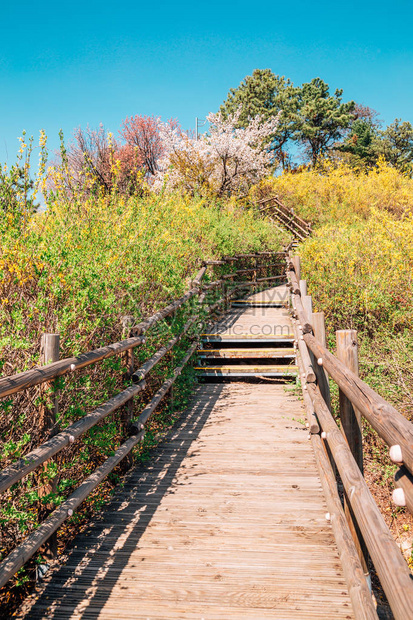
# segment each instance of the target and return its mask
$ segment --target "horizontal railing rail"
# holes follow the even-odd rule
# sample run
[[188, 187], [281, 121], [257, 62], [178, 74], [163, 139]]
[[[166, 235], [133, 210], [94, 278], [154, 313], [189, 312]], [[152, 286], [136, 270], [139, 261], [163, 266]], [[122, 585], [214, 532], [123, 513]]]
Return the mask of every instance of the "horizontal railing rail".
[[296, 214], [293, 209], [286, 207], [277, 196], [271, 196], [257, 201], [260, 213], [269, 217], [273, 216], [298, 239], [305, 240], [312, 232], [312, 228], [311, 224], [307, 222]]
[[130, 386], [91, 412], [45, 442], [40, 446], [4, 469], [0, 473], [0, 492], [3, 492], [48, 460], [54, 456], [64, 448], [73, 443], [84, 433], [106, 417], [111, 413], [118, 409], [141, 391], [145, 386], [145, 382], [143, 381], [135, 385]]
[[52, 380], [72, 372], [85, 368], [85, 367], [134, 348], [144, 343], [145, 339], [139, 336], [108, 345], [81, 355], [60, 360], [49, 364], [6, 377], [0, 379], [0, 398], [7, 397], [23, 390]]
[[288, 217], [292, 217], [304, 230], [312, 230], [312, 226], [310, 222], [308, 222], [296, 214], [294, 210], [288, 207], [282, 203], [278, 196], [272, 196], [258, 201], [258, 204], [265, 204], [268, 202], [275, 202], [278, 206]]
[[293, 264], [289, 264], [287, 275], [292, 286], [293, 306], [299, 320], [303, 339], [318, 361], [318, 364], [323, 366], [356, 408], [363, 414], [373, 428], [392, 450], [390, 457], [394, 461], [394, 453], [398, 452], [396, 462], [403, 463], [412, 474], [413, 470], [413, 425], [396, 409], [343, 364], [339, 359], [329, 352], [327, 348], [317, 341], [313, 334], [313, 329], [304, 309], [301, 299], [301, 295]]

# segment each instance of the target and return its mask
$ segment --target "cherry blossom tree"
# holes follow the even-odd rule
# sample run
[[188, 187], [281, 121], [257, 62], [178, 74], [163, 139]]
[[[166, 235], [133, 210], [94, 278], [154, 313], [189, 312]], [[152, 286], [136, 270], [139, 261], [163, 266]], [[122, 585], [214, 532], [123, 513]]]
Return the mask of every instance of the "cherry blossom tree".
[[[143, 166], [142, 160], [138, 156], [134, 149], [128, 144], [122, 144], [113, 137], [101, 124], [97, 129], [93, 129], [88, 126], [85, 130], [80, 127], [75, 130], [72, 141], [66, 149], [61, 135], [61, 148], [52, 164], [56, 170], [60, 170], [61, 183], [68, 195], [73, 195], [74, 192], [81, 192], [85, 195], [100, 193], [109, 193], [115, 190], [124, 193], [133, 193], [140, 191], [142, 176], [140, 172]], [[48, 184], [53, 188], [53, 180]]]
[[272, 155], [267, 146], [268, 140], [274, 133], [278, 125], [280, 114], [264, 121], [260, 115], [250, 119], [249, 123], [244, 127], [239, 127], [240, 110], [224, 118], [220, 112], [206, 116], [210, 127], [208, 134], [204, 134], [197, 140], [190, 138], [177, 127], [173, 127], [167, 124], [160, 124], [160, 136], [163, 147], [163, 154], [158, 163], [158, 170], [155, 175], [154, 189], [165, 186], [171, 189], [181, 187], [187, 191], [212, 192], [220, 196], [239, 191], [243, 191], [266, 175], [272, 163]]
[[[69, 196], [80, 193], [84, 195], [108, 194], [114, 191], [129, 195], [142, 193], [145, 189], [144, 179], [146, 170], [140, 153], [133, 145], [119, 141], [100, 124], [97, 129], [79, 127], [74, 132], [72, 142], [66, 148], [62, 134], [60, 150], [52, 161], [52, 169], [59, 173], [60, 185], [62, 190]], [[48, 182], [50, 188], [55, 190], [56, 182], [56, 175], [52, 175]]]

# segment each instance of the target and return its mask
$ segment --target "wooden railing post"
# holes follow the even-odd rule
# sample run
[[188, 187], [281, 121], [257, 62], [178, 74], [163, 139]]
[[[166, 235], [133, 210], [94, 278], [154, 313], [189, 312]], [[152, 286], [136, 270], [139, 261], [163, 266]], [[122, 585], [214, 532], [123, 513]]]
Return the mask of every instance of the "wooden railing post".
[[299, 282], [301, 278], [301, 266], [300, 257], [298, 256], [292, 256], [291, 260], [293, 264], [297, 280]]
[[[43, 333], [41, 340], [41, 363], [45, 365], [59, 360], [60, 338], [60, 334], [55, 334]], [[58, 396], [57, 392], [54, 392], [48, 404], [49, 406], [44, 408], [42, 426], [44, 430], [50, 430], [56, 423], [58, 411]], [[52, 382], [48, 386], [50, 389]]]
[[[354, 458], [362, 474], [363, 472], [362, 428], [360, 412], [354, 408], [351, 402], [340, 389], [339, 394], [340, 417], [342, 433], [345, 437]], [[336, 330], [337, 358], [344, 363], [354, 374], [359, 375], [358, 360], [358, 349], [357, 334], [356, 330]], [[368, 553], [350, 506], [349, 500], [345, 497], [344, 507], [347, 520], [366, 575], [368, 574]]]
[[306, 312], [308, 321], [311, 323], [312, 313], [312, 297], [307, 294], [307, 281], [303, 279], [299, 279], [299, 287], [301, 295], [301, 299], [304, 310]]
[[311, 324], [312, 312], [312, 297], [309, 295], [305, 295], [302, 297], [302, 301], [304, 309], [307, 315], [308, 320]]
[[[342, 430], [352, 453], [362, 473], [363, 471], [362, 433], [361, 424], [361, 416], [360, 412], [354, 409], [350, 400], [349, 400], [340, 389], [339, 393], [340, 405], [340, 415]], [[357, 332], [354, 330], [338, 330], [336, 333], [337, 355], [338, 359], [344, 363], [354, 374], [358, 375], [358, 353]]]
[[[316, 362], [315, 366], [315, 370], [317, 377], [317, 382], [319, 386], [321, 394], [329, 409], [331, 412], [331, 401], [330, 390], [327, 372], [320, 366]], [[325, 347], [327, 346], [326, 341], [325, 319], [324, 312], [313, 312], [311, 318], [315, 338]]]
[[[50, 381], [45, 383], [41, 389], [45, 401], [41, 407], [40, 429], [43, 436], [47, 433], [50, 437], [58, 433], [57, 422], [59, 399], [58, 392], [53, 390], [54, 382]], [[60, 334], [44, 333], [41, 339], [41, 363], [45, 365], [59, 360], [60, 340]], [[50, 560], [56, 557], [57, 553], [57, 536], [55, 532], [46, 542], [40, 550], [41, 554], [46, 558]], [[58, 478], [56, 475], [51, 482], [47, 481], [40, 484], [38, 493], [40, 499], [56, 491]], [[39, 521], [43, 520], [54, 507], [51, 503], [39, 505]], [[48, 462], [46, 461], [43, 466], [39, 477], [47, 476]]]
[[[310, 350], [310, 354], [313, 365], [315, 371], [317, 384], [320, 390], [320, 392], [330, 412], [331, 412], [331, 401], [330, 388], [327, 374], [323, 367], [319, 365], [313, 353]], [[313, 327], [314, 335], [323, 346], [326, 346], [326, 334], [325, 327], [324, 312], [312, 313], [310, 319]], [[334, 477], [337, 477], [337, 468], [335, 462], [328, 445], [324, 444], [325, 449], [330, 462]]]
[[[134, 400], [133, 397], [126, 402], [121, 414], [122, 430], [122, 434], [123, 438], [127, 438], [129, 435], [129, 430], [131, 422], [133, 418], [134, 408]], [[134, 360], [135, 356], [133, 347], [125, 352], [125, 358], [126, 372], [124, 376], [124, 380], [129, 382], [134, 372], [135, 368]], [[122, 338], [130, 338], [130, 328], [135, 324], [135, 318], [129, 314], [121, 318], [122, 328]], [[124, 459], [121, 465], [123, 471], [126, 471], [132, 464], [132, 456], [130, 452]]]

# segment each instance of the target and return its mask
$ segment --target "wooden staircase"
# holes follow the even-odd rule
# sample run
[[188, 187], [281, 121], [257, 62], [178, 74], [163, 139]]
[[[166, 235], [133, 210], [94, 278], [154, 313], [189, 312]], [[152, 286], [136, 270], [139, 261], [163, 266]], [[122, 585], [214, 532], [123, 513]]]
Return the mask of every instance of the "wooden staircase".
[[[263, 328], [261, 333], [236, 333], [237, 330], [216, 331], [201, 335], [201, 347], [198, 351], [198, 357], [200, 364], [197, 368], [198, 376], [204, 380], [219, 379], [248, 379], [277, 378], [280, 382], [289, 381], [298, 375], [298, 368], [296, 362], [295, 338], [290, 329], [282, 330], [287, 333], [266, 334]], [[288, 303], [283, 299], [277, 298], [257, 299], [257, 294], [245, 299], [232, 301], [231, 308], [238, 313], [244, 308], [245, 313], [258, 309], [261, 315], [265, 315], [266, 309], [279, 309], [281, 313], [288, 307]]]

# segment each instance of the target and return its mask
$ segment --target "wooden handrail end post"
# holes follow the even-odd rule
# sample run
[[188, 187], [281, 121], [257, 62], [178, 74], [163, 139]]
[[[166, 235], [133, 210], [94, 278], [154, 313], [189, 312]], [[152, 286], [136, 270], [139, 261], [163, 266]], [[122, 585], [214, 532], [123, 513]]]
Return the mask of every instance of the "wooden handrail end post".
[[[134, 399], [133, 395], [125, 404], [122, 408], [121, 418], [122, 434], [123, 439], [127, 439], [130, 433], [130, 427], [134, 411]], [[135, 369], [135, 360], [134, 349], [130, 348], [124, 354], [124, 358], [126, 369], [124, 376], [124, 382], [129, 384]], [[131, 315], [126, 315], [121, 317], [122, 333], [122, 338], [129, 338], [131, 334], [131, 329], [135, 323], [135, 317]], [[124, 473], [130, 468], [133, 462], [132, 452], [129, 452], [125, 457], [121, 463], [121, 468]]]
[[[52, 436], [58, 432], [57, 423], [59, 403], [59, 396], [57, 391], [53, 390], [50, 396], [48, 394], [49, 390], [54, 388], [54, 381], [44, 383], [40, 388], [45, 402], [43, 404], [41, 409], [40, 424], [40, 430], [43, 436], [46, 433]], [[60, 335], [57, 333], [43, 333], [41, 339], [41, 363], [45, 365], [59, 360], [60, 352]], [[55, 532], [40, 549], [41, 554], [47, 559], [51, 560], [55, 558], [57, 554], [57, 535]], [[51, 481], [40, 485], [38, 493], [40, 499], [56, 491], [59, 476], [55, 476]], [[43, 505], [40, 501], [38, 510], [39, 520], [43, 520], [51, 511], [54, 507], [50, 504]], [[46, 461], [43, 465], [40, 471], [40, 478], [47, 473], [47, 468], [48, 462]]]
[[[361, 416], [360, 412], [354, 408], [351, 402], [343, 392], [339, 388], [339, 397], [341, 428], [351, 451], [362, 474], [363, 472], [363, 460]], [[357, 334], [356, 330], [348, 329], [350, 330], [336, 330], [337, 357], [355, 374], [359, 375], [358, 354], [358, 347]], [[345, 514], [365, 572], [368, 573], [368, 553], [352, 511], [348, 500], [345, 496]]]

